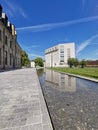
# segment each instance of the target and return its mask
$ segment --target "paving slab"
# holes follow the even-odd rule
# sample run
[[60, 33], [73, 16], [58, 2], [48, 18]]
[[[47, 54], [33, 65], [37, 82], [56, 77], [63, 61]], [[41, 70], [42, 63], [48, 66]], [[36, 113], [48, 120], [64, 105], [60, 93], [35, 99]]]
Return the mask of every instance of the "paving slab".
[[35, 68], [28, 68], [26, 69], [14, 70], [0, 73], [0, 130], [53, 130], [50, 118], [48, 112], [45, 102], [42, 92], [41, 88]]

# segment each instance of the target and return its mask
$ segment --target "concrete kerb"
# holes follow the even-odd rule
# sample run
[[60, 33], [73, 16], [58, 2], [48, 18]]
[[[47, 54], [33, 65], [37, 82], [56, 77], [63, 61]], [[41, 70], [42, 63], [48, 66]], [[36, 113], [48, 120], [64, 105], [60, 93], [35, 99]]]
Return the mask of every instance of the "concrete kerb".
[[[55, 130], [51, 116], [48, 106], [47, 102], [45, 98], [44, 92], [41, 84], [39, 78], [38, 79], [41, 90], [41, 94], [42, 92], [43, 99], [45, 102], [46, 107], [50, 118], [51, 123], [53, 130]], [[37, 69], [36, 70], [37, 72]]]
[[[51, 126], [51, 130], [55, 130], [54, 127], [50, 113], [48, 107], [44, 94], [43, 90], [41, 86], [41, 84], [39, 78], [38, 79], [38, 83], [39, 85], [38, 86], [40, 87], [39, 91], [40, 89], [40, 94], [41, 104], [41, 108], [44, 113], [45, 113], [47, 117], [45, 118], [48, 118], [49, 122], [48, 121], [50, 128]], [[45, 106], [47, 110], [45, 110], [43, 111], [43, 107], [42, 109], [43, 105]], [[36, 72], [37, 73], [37, 69]], [[48, 117], [49, 115], [49, 119]], [[37, 76], [38, 76], [39, 75], [37, 75]], [[47, 127], [47, 129], [48, 129], [48, 128]], [[50, 129], [49, 128], [49, 130], [50, 130]]]

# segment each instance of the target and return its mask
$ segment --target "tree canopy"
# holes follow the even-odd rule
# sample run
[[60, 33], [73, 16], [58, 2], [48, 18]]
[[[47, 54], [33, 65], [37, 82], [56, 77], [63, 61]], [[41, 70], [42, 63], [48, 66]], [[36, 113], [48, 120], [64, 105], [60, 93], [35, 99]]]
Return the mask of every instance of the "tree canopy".
[[30, 65], [30, 61], [28, 57], [28, 55], [23, 49], [21, 52], [21, 65], [24, 66], [29, 66]]
[[72, 67], [73, 66], [77, 67], [79, 63], [78, 59], [76, 58], [69, 58], [68, 60], [68, 64], [70, 67], [71, 69]]
[[81, 68], [84, 68], [86, 66], [87, 62], [83, 59], [84, 60], [80, 61]]
[[38, 66], [43, 67], [44, 66], [43, 61], [43, 59], [39, 57], [34, 60], [35, 64], [35, 66]]
[[71, 69], [73, 67], [71, 66], [78, 67], [76, 66], [81, 65], [81, 68], [84, 68], [85, 67], [87, 62], [83, 59], [83, 60], [80, 61], [76, 58], [69, 58], [68, 60], [68, 64]]

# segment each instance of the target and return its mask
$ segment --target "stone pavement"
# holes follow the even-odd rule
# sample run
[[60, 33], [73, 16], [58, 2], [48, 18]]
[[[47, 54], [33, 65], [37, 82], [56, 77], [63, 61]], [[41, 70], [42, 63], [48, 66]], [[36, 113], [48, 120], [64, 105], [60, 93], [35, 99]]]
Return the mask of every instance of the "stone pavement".
[[53, 130], [50, 119], [45, 102], [43, 97], [41, 88], [39, 82], [37, 74], [35, 69], [31, 69], [27, 68], [29, 69], [12, 70], [14, 71], [2, 72], [0, 74], [0, 130]]

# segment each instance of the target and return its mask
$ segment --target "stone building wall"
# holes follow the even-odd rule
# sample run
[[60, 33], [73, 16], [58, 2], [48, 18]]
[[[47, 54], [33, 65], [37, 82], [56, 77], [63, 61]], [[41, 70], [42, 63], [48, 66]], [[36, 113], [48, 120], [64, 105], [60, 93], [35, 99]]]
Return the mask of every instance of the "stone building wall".
[[9, 22], [7, 17], [5, 13], [2, 13], [2, 7], [0, 4], [0, 70], [5, 69], [11, 69], [20, 68], [21, 66], [21, 48], [18, 43], [17, 40], [17, 35], [16, 33], [15, 26], [13, 25]]

